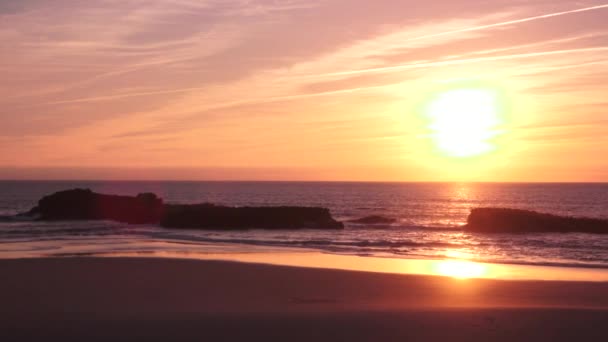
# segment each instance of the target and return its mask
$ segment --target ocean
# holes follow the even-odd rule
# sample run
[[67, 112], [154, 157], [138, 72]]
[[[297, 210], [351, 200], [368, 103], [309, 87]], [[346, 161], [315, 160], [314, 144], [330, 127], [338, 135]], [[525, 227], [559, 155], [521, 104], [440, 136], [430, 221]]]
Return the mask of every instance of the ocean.
[[[0, 220], [0, 258], [43, 256], [104, 255], [131, 253], [145, 255], [247, 252], [282, 250], [313, 251], [334, 254], [414, 259], [461, 259], [493, 263], [608, 268], [608, 236], [581, 233], [485, 234], [464, 232], [462, 228], [470, 209], [478, 207], [502, 207], [527, 209], [562, 215], [608, 218], [608, 184], [444, 183], [351, 183], [329, 182], [184, 182], [162, 181], [149, 182], [121, 181], [0, 181], [0, 217], [27, 211], [43, 196], [57, 191], [75, 188], [89, 188], [97, 192], [109, 194], [134, 195], [143, 192], [154, 192], [169, 203], [192, 203], [203, 202], [239, 206], [260, 206], [287, 205], [328, 207], [336, 219], [346, 222], [345, 230], [253, 230], [231, 231], [164, 229], [154, 225], [131, 225], [102, 221], [49, 222]], [[371, 215], [378, 215], [397, 220], [390, 224], [355, 224], [348, 221]]]

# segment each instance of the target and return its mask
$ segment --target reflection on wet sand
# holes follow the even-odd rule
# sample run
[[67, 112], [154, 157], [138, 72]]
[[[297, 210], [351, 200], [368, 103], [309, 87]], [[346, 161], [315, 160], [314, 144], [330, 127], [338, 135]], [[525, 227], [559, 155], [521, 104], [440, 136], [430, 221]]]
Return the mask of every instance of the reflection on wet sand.
[[[349, 270], [401, 274], [409, 274], [439, 276], [444, 276], [462, 279], [475, 278], [513, 280], [549, 280], [572, 281], [608, 281], [608, 269], [588, 268], [579, 268], [481, 263], [460, 259], [431, 260], [403, 259], [326, 254], [315, 252], [274, 252], [226, 253], [171, 253], [159, 252], [143, 255], [149, 257], [176, 258], [231, 261], [289, 266]], [[104, 256], [133, 256], [142, 257], [142, 254], [135, 254], [122, 253]]]

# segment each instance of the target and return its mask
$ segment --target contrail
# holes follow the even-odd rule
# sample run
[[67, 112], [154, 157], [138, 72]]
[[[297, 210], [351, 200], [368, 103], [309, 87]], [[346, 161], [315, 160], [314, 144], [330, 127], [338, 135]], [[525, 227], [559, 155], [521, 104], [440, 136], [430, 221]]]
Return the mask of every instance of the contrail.
[[[475, 62], [512, 59], [525, 58], [540, 56], [590, 51], [599, 51], [608, 50], [608, 47], [598, 47], [596, 48], [587, 48], [541, 52], [477, 58], [423, 63], [418, 63], [394, 66], [364, 69], [323, 74], [315, 76], [318, 77], [351, 75], [396, 70], [403, 70], [436, 66], [471, 63]], [[608, 8], [608, 4], [603, 4], [590, 7], [535, 16], [492, 24], [484, 25], [420, 36], [412, 38], [406, 39], [405, 42], [425, 39], [466, 32], [476, 31], [520, 23], [595, 10]], [[177, 93], [200, 90], [205, 88], [190, 88], [133, 93], [112, 95], [50, 102], [44, 104], [58, 104], [101, 101], [139, 96], [155, 95]], [[270, 98], [266, 99], [272, 101], [287, 99], [294, 99], [302, 97], [320, 96], [343, 92], [343, 91], [332, 91], [313, 94], [308, 94]], [[347, 91], [357, 91], [362, 89], [356, 88]], [[111, 74], [121, 72], [112, 72]]]
[[[330, 75], [352, 75], [356, 74], [400, 70], [404, 70], [431, 67], [475, 63], [479, 62], [530, 58], [542, 56], [564, 54], [580, 52], [608, 51], [608, 46], [604, 47], [599, 47], [572, 49], [558, 50], [498, 56], [493, 56], [464, 59], [422, 63], [416, 63], [403, 65], [335, 73]], [[376, 85], [378, 86], [361, 87], [320, 92], [291, 95], [278, 96], [248, 100], [235, 101], [217, 106], [217, 108], [221, 108], [239, 105], [255, 103], [264, 103], [332, 95], [386, 87], [388, 85]], [[191, 87], [178, 89], [131, 93], [75, 99], [65, 100], [43, 103], [45, 105], [87, 102], [96, 102], [133, 97], [180, 93], [184, 92], [197, 91], [207, 89], [204, 87]]]
[[[256, 99], [233, 101], [210, 107], [204, 110], [209, 110], [249, 104], [276, 102], [288, 100], [294, 100], [304, 98], [324, 96], [337, 94], [354, 92], [369, 89], [385, 87], [387, 85], [383, 85], [379, 86], [363, 87], [356, 88], [342, 89], [322, 92], [268, 97]], [[92, 97], [72, 99], [55, 101], [42, 103], [36, 105], [51, 105], [77, 103], [90, 102], [97, 102], [134, 97], [180, 93], [204, 90], [209, 89], [206, 87], [193, 87], [189, 88], [184, 88], [169, 90], [165, 90], [129, 93], [112, 95]]]
[[205, 87], [193, 87], [191, 88], [184, 88], [169, 90], [150, 91], [146, 92], [140, 92], [120, 94], [101, 96], [74, 99], [54, 101], [50, 102], [42, 103], [44, 105], [65, 104], [72, 103], [89, 102], [93, 102], [125, 98], [141, 96], [159, 95], [168, 94], [179, 93], [202, 90], [208, 89]]
[[[405, 42], [414, 41], [460, 33], [476, 31], [492, 28], [527, 22], [572, 14], [608, 8], [608, 3], [596, 6], [581, 8], [573, 10], [558, 12], [535, 16], [490, 24], [472, 27], [426, 35], [406, 39]], [[393, 68], [401, 68], [401, 66], [396, 66], [394, 67], [377, 68], [354, 70], [356, 71], [349, 71], [321, 74], [316, 77], [347, 75], [379, 71], [384, 70], [390, 70]]]
[[517, 59], [536, 57], [543, 56], [583, 52], [606, 51], [608, 47], [593, 47], [589, 48], [570, 49], [547, 51], [528, 53], [484, 57], [452, 60], [415, 63], [393, 66], [372, 68], [332, 73], [320, 75], [321, 76], [341, 76], [362, 74], [369, 73], [373, 73], [389, 71], [414, 69], [438, 66], [465, 64], [477, 62], [493, 61]]
[[558, 12], [547, 14], [518, 19], [497, 23], [478, 26], [461, 29], [457, 30], [449, 31], [434, 34], [424, 35], [404, 40], [407, 41], [413, 41], [435, 37], [454, 34], [459, 33], [475, 31], [504, 26], [521, 23], [560, 16], [596, 10], [601, 9], [608, 8], [608, 4], [604, 4], [595, 6], [566, 11]]

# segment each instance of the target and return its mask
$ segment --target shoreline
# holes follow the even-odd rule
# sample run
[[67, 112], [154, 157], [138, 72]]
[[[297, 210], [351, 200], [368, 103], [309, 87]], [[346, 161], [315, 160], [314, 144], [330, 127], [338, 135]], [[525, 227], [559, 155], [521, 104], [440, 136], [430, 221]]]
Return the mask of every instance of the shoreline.
[[[557, 265], [545, 265], [481, 262], [472, 260], [455, 258], [451, 259], [442, 258], [430, 259], [406, 258], [396, 258], [392, 256], [386, 256], [339, 254], [330, 253], [314, 250], [302, 251], [294, 249], [283, 248], [270, 251], [206, 253], [154, 253], [142, 257], [184, 259], [188, 260], [221, 261], [269, 265], [363, 272], [419, 276], [435, 276], [465, 279], [483, 279], [517, 281], [563, 281], [586, 282], [608, 282], [608, 268], [598, 267], [581, 267]], [[137, 253], [133, 254], [125, 253], [111, 253], [103, 257], [141, 257]]]
[[142, 336], [147, 340], [208, 338], [239, 340], [247, 337], [270, 340], [311, 340], [310, 325], [326, 332], [317, 340], [368, 340], [373, 336], [384, 336], [390, 340], [401, 338], [420, 340], [436, 340], [452, 336], [458, 340], [507, 340], [517, 338], [536, 340], [540, 335], [555, 340], [567, 340], [576, 334], [580, 338], [608, 337], [608, 327], [600, 324], [608, 318], [608, 283], [588, 282], [489, 280], [394, 274], [229, 262], [158, 258], [88, 258], [0, 259], [0, 272], [5, 277], [0, 284], [0, 339], [8, 341], [47, 337], [74, 339], [91, 338], [132, 340]]
[[[123, 252], [82, 251], [78, 248], [64, 253], [47, 254], [41, 253], [7, 252], [0, 260], [54, 258], [138, 258], [236, 262], [267, 265], [367, 272], [390, 274], [433, 276], [440, 276], [456, 278], [469, 278], [526, 281], [563, 281], [586, 282], [608, 282], [608, 268], [567, 265], [543, 265], [520, 263], [499, 263], [483, 262], [461, 258], [397, 258], [393, 256], [342, 254], [330, 253], [313, 249], [281, 247], [268, 248], [257, 246], [224, 243], [209, 244], [205, 251], [168, 251], [162, 250]], [[32, 252], [38, 252], [35, 248]]]

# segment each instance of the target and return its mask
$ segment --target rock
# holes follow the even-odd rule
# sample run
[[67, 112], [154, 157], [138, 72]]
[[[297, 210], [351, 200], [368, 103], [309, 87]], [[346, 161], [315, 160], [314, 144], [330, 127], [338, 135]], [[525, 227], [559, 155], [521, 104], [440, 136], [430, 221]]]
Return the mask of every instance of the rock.
[[495, 233], [517, 233], [540, 232], [581, 232], [603, 234], [608, 234], [608, 220], [602, 219], [569, 217], [565, 216], [560, 216], [532, 211], [516, 209], [500, 208], [478, 208], [472, 210], [468, 217], [465, 229], [472, 232]]
[[95, 193], [88, 189], [75, 189], [58, 192], [44, 197], [39, 201], [38, 207], [31, 210], [30, 213], [37, 212], [40, 220], [111, 220], [133, 224], [154, 223], [158, 223], [162, 217], [164, 209], [163, 201], [154, 194], [141, 194], [136, 197], [125, 196], [109, 195]]
[[176, 204], [164, 204], [162, 200], [152, 193], [142, 193], [135, 197], [99, 194], [87, 189], [75, 189], [58, 192], [44, 197], [39, 201], [39, 205], [28, 212], [19, 215], [45, 220], [111, 220], [133, 224], [160, 224], [164, 227], [177, 228], [224, 229], [246, 229], [250, 228], [283, 229], [311, 228], [322, 229], [338, 229], [343, 228], [343, 224], [333, 219], [328, 209], [313, 207], [236, 207], [218, 206], [211, 204], [182, 205]]
[[303, 228], [322, 229], [343, 229], [343, 224], [332, 218], [328, 209], [315, 207], [236, 207], [218, 206], [207, 204], [197, 205], [172, 205], [167, 207], [166, 214], [161, 222], [161, 226], [172, 228], [226, 229], [245, 229], [252, 228], [275, 229], [299, 229]]
[[371, 215], [365, 217], [349, 221], [349, 222], [353, 223], [362, 224], [391, 224], [396, 222], [396, 220], [392, 218], [385, 217], [377, 215]]

